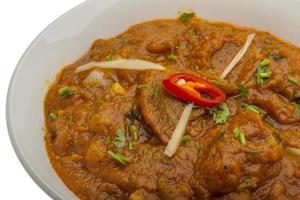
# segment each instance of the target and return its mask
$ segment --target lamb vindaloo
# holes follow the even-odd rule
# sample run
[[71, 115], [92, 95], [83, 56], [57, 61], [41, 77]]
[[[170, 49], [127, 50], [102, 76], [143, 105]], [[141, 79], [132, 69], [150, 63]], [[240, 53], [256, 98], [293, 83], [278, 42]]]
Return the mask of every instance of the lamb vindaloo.
[[[98, 39], [92, 46], [89, 52], [75, 63], [64, 68], [50, 87], [45, 100], [46, 134], [45, 138], [48, 154], [55, 171], [67, 186], [81, 199], [87, 200], [112, 199], [124, 199], [135, 200], [157, 199], [249, 200], [300, 200], [300, 49], [267, 33], [253, 29], [237, 27], [226, 23], [209, 22], [196, 17], [191, 13], [184, 13], [179, 19], [150, 21], [130, 27], [127, 31], [111, 39]], [[175, 95], [164, 86], [163, 80], [177, 73], [191, 75], [205, 80], [224, 95], [216, 104], [194, 104], [179, 147], [171, 157], [163, 153], [181, 117], [190, 97]], [[122, 59], [130, 59], [147, 61], [164, 66], [166, 70], [154, 70], [117, 69], [93, 67], [80, 71], [75, 71], [78, 67], [91, 62], [113, 62]], [[220, 78], [221, 74], [243, 46], [247, 37], [251, 32], [256, 35], [243, 57], [224, 79]], [[216, 97], [195, 90], [192, 96], [197, 95], [207, 101], [212, 101]], [[186, 80], [176, 80], [175, 88], [187, 84]]]

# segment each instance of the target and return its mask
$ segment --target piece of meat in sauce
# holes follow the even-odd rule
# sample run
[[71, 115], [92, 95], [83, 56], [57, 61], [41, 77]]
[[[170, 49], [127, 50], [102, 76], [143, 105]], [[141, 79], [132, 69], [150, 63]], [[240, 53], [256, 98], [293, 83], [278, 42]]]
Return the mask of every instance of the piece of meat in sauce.
[[[259, 184], [269, 180], [279, 175], [281, 168], [280, 162], [283, 156], [283, 150], [281, 146], [277, 144], [276, 140], [272, 137], [272, 131], [266, 124], [261, 121], [261, 116], [255, 113], [243, 110], [243, 108], [239, 108], [236, 113], [225, 126], [226, 126], [226, 131], [224, 135], [213, 143], [205, 150], [204, 154], [199, 157], [195, 166], [195, 171], [191, 183], [197, 197], [201, 199], [210, 199], [216, 196], [229, 194], [237, 190], [245, 190], [257, 188]], [[237, 139], [233, 138], [233, 131], [237, 126], [244, 134], [248, 145], [242, 145]], [[230, 196], [237, 196], [238, 194]], [[264, 176], [259, 175], [264, 174]]]

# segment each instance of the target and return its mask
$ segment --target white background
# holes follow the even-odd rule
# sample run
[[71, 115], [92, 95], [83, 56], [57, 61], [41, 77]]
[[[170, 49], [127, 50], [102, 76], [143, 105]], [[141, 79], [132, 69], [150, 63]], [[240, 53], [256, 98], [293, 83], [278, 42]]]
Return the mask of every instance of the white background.
[[0, 183], [1, 199], [12, 200], [26, 199], [35, 200], [49, 200], [50, 198], [36, 185], [23, 168], [16, 156], [9, 139], [6, 126], [5, 112], [6, 96], [7, 90], [12, 73], [18, 61], [26, 49], [35, 37], [54, 20], [67, 11], [84, 1], [82, 0], [1, 0], [0, 9], [0, 131]]

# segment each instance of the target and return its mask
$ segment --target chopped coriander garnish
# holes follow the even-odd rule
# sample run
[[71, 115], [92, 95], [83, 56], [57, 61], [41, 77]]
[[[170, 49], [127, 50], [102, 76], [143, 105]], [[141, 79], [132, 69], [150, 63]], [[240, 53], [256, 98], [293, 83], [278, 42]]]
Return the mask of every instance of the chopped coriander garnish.
[[297, 85], [298, 82], [296, 78], [290, 75], [288, 77], [288, 81], [295, 85]]
[[225, 135], [226, 131], [226, 129], [225, 128], [221, 128], [219, 131], [221, 137], [223, 137]]
[[177, 60], [177, 56], [173, 53], [172, 53], [168, 55], [168, 59], [176, 61]]
[[188, 143], [192, 138], [190, 135], [185, 135], [181, 138], [181, 142], [184, 144]]
[[271, 77], [272, 73], [272, 71], [266, 66], [270, 64], [270, 60], [268, 59], [264, 59], [259, 65], [257, 69], [255, 77], [256, 79], [256, 84], [260, 85], [264, 83]]
[[108, 61], [112, 61], [117, 59], [117, 56], [115, 55], [109, 54], [111, 55], [106, 56], [105, 60]]
[[297, 98], [295, 101], [296, 105], [295, 110], [295, 114], [296, 116], [300, 116], [300, 98]]
[[248, 111], [250, 111], [254, 112], [258, 114], [260, 114], [260, 110], [257, 106], [253, 105], [248, 105], [247, 108]]
[[244, 133], [237, 128], [236, 128], [233, 130], [233, 134], [234, 138], [239, 140], [241, 144], [246, 144], [246, 139]]
[[130, 158], [127, 157], [122, 155], [119, 153], [115, 153], [109, 150], [108, 153], [109, 155], [117, 161], [124, 165], [129, 163], [130, 162]]
[[149, 91], [152, 95], [156, 95], [158, 93], [158, 89], [148, 84], [140, 84], [139, 86], [138, 84], [138, 89], [145, 89]]
[[74, 95], [73, 90], [72, 92], [68, 86], [63, 86], [65, 87], [60, 88], [58, 92], [60, 96], [65, 98], [70, 96]]
[[57, 115], [55, 113], [51, 112], [49, 114], [49, 118], [53, 121], [57, 119]]
[[300, 104], [296, 103], [295, 111], [295, 115], [299, 117], [300, 117]]
[[239, 138], [240, 130], [237, 128], [235, 128], [233, 132], [233, 135], [235, 139], [238, 139]]
[[213, 115], [213, 119], [216, 123], [221, 124], [225, 123], [228, 119], [230, 115], [230, 111], [226, 103], [223, 103], [218, 106], [210, 109], [209, 108], [209, 113]]
[[239, 136], [240, 143], [245, 145], [246, 144], [246, 140], [245, 136], [243, 132], [241, 132]]
[[235, 87], [239, 90], [240, 93], [234, 96], [234, 98], [239, 98], [247, 95], [248, 91], [248, 90], [244, 85], [238, 83], [234, 85], [236, 86]]
[[273, 53], [270, 53], [270, 57], [274, 59], [276, 61], [281, 59], [284, 57], [280, 54], [275, 52], [271, 52]]
[[134, 148], [134, 142], [132, 141], [131, 140], [128, 144], [128, 150], [133, 150]]
[[259, 65], [261, 66], [265, 66], [270, 64], [270, 60], [269, 59], [265, 59], [262, 61], [261, 62]]
[[137, 129], [135, 125], [130, 125], [129, 128], [129, 132], [131, 137], [133, 141], [137, 141], [139, 136], [138, 130]]
[[99, 99], [95, 101], [97, 102], [95, 103], [99, 104], [103, 104], [104, 102], [104, 100]]
[[195, 105], [194, 104], [192, 108], [195, 109], [200, 108], [200, 106]]
[[110, 138], [111, 137], [106, 136], [104, 139], [104, 144], [110, 144], [111, 143]]
[[117, 130], [116, 133], [116, 137], [113, 143], [115, 146], [115, 147], [119, 149], [124, 147], [126, 142], [126, 139], [125, 134], [123, 130]]
[[182, 22], [185, 22], [189, 20], [195, 16], [195, 13], [193, 12], [189, 12], [191, 13], [182, 13], [179, 18]]
[[259, 114], [263, 114], [266, 112], [264, 111], [258, 107], [254, 105], [243, 103], [242, 102], [242, 107], [243, 107], [248, 111], [249, 111]]

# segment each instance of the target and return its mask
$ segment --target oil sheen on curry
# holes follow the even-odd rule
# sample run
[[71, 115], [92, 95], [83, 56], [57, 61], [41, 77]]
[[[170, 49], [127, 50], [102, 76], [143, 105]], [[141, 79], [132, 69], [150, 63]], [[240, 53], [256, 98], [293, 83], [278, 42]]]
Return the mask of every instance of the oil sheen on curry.
[[189, 200], [300, 200], [300, 49], [267, 33], [248, 28], [241, 28], [225, 23], [210, 22], [195, 17], [193, 13], [184, 13], [177, 19], [151, 21], [132, 26], [125, 32], [111, 39], [99, 39], [95, 41], [89, 52], [75, 63], [64, 68], [49, 89], [45, 101], [45, 112], [47, 132], [45, 138], [48, 154], [54, 169], [62, 180], [81, 200], [119, 199], [140, 200]]

